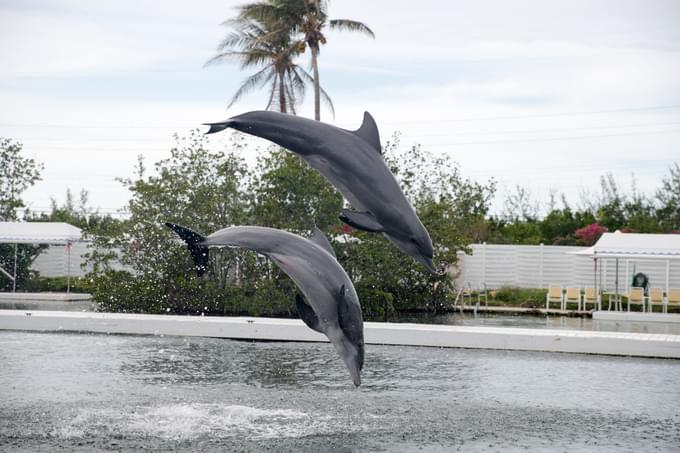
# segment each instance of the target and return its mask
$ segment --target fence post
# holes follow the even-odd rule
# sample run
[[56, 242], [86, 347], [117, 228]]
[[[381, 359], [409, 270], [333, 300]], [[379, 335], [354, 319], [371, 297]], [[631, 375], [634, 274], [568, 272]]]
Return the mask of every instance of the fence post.
[[540, 251], [539, 258], [539, 288], [543, 289], [544, 285], [544, 244], [540, 242], [539, 251]]
[[520, 253], [519, 248], [515, 246], [514, 248], [513, 246], [513, 265], [515, 270], [513, 278], [513, 285], [517, 286], [521, 286], [520, 281], [519, 257]]
[[482, 245], [482, 251], [483, 249], [482, 258], [482, 281], [486, 283], [486, 256], [487, 252], [486, 248], [487, 244], [485, 241]]
[[17, 268], [17, 261], [18, 249], [18, 245], [15, 241], [14, 248], [14, 256], [13, 281], [13, 292], [16, 292], [16, 288]]

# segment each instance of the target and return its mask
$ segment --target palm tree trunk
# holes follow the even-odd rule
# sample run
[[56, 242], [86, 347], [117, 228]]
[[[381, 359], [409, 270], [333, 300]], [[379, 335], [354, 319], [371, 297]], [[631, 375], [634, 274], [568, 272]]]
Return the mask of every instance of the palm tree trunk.
[[311, 61], [313, 73], [314, 91], [314, 97], [315, 119], [316, 121], [320, 121], [320, 91], [319, 72], [317, 59], [318, 53], [318, 49], [311, 45], [311, 53], [312, 57]]
[[280, 112], [283, 113], [287, 113], [286, 103], [285, 86], [284, 74], [283, 73], [279, 73], [279, 96]]

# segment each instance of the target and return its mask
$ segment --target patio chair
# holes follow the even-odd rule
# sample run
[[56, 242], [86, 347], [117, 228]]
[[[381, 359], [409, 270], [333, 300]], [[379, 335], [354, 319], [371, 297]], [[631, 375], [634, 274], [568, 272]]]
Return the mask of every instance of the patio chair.
[[668, 291], [664, 307], [664, 313], [668, 312], [667, 311], [667, 306], [670, 305], [680, 305], [680, 289], [676, 288], [670, 288]]
[[648, 311], [653, 313], [653, 305], [658, 304], [662, 306], [662, 309], [665, 313], [665, 302], [662, 288], [650, 288], [649, 292], [648, 301]]
[[581, 291], [580, 287], [567, 287], [566, 292], [564, 299], [564, 307], [562, 310], [567, 310], [567, 304], [571, 302], [577, 304], [577, 310], [581, 312]]
[[546, 295], [546, 310], [548, 310], [551, 302], [560, 302], [560, 310], [564, 311], [565, 309], [563, 290], [561, 285], [550, 285], [548, 291]]
[[594, 309], [600, 310], [602, 309], [601, 304], [601, 297], [599, 293], [595, 287], [585, 287], [582, 300], [583, 304], [583, 311], [587, 310], [587, 304], [592, 303]]
[[630, 312], [630, 306], [631, 302], [634, 303], [641, 304], [643, 313], [645, 310], [645, 302], [644, 289], [641, 287], [632, 287], [629, 292], [627, 296], [628, 301], [627, 302], [627, 311]]

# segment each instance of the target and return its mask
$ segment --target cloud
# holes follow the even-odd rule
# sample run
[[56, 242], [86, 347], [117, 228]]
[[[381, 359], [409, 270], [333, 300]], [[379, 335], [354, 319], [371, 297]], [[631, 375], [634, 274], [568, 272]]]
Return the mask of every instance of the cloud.
[[[618, 0], [554, 2], [534, 1], [469, 1], [452, 4], [435, 0], [421, 0], [416, 9], [409, 1], [372, 2], [349, 0], [330, 2], [330, 17], [365, 21], [376, 33], [376, 40], [354, 33], [330, 33], [321, 55], [321, 82], [334, 100], [337, 116], [333, 121], [325, 110], [323, 119], [353, 130], [358, 127], [365, 109], [376, 117], [384, 141], [396, 130], [403, 132], [403, 147], [419, 143], [434, 153], [449, 153], [462, 164], [463, 174], [482, 180], [495, 175], [510, 188], [517, 182], [543, 194], [553, 185], [575, 196], [579, 184], [597, 185], [597, 176], [610, 170], [626, 181], [631, 170], [641, 173], [639, 185], [642, 190], [653, 189], [668, 163], [677, 156], [678, 134], [605, 137], [586, 140], [520, 141], [524, 139], [659, 130], [655, 128], [484, 135], [491, 131], [557, 129], [680, 121], [678, 109], [614, 114], [540, 117], [545, 114], [680, 104], [679, 4], [673, 1], [623, 2]], [[0, 111], [1, 123], [134, 126], [120, 129], [0, 128], [0, 134], [24, 139], [26, 152], [47, 164], [45, 181], [30, 191], [30, 201], [46, 206], [50, 195], [61, 196], [67, 186], [90, 189], [95, 204], [106, 207], [120, 206], [129, 196], [112, 178], [130, 173], [138, 153], [143, 152], [151, 163], [167, 155], [173, 131], [185, 131], [200, 123], [263, 107], [264, 94], [253, 93], [227, 112], [224, 104], [247, 74], [231, 64], [204, 70], [200, 65], [210, 57], [226, 30], [218, 25], [242, 0], [169, 1], [123, 0], [112, 2], [34, 0], [0, 4], [0, 104], [14, 107]], [[311, 94], [299, 112], [312, 117]], [[493, 121], [474, 118], [503, 117]]]
[[[28, 9], [0, 7], [0, 57], [3, 61], [0, 77], [6, 78], [64, 76], [82, 77], [120, 72], [131, 72], [157, 67], [164, 62], [176, 62], [202, 54], [207, 61], [223, 32], [218, 25], [220, 18], [209, 16], [191, 21], [179, 16], [152, 16], [157, 8], [143, 10], [119, 8], [113, 11], [107, 10], [113, 3], [94, 3], [101, 8], [94, 9], [91, 2], [69, 2], [61, 8]], [[165, 2], [161, 11], [167, 11]], [[202, 30], [200, 34], [195, 33], [197, 29]]]

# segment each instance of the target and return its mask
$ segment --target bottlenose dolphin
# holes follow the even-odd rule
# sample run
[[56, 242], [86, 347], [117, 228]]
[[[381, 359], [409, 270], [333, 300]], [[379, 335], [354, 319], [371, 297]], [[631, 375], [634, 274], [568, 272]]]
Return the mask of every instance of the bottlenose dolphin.
[[208, 258], [208, 248], [212, 246], [225, 246], [246, 248], [267, 256], [283, 270], [295, 283], [310, 304], [305, 303], [300, 296], [296, 296], [296, 307], [302, 319], [310, 328], [326, 335], [342, 358], [349, 371], [355, 385], [359, 386], [361, 381], [360, 376], [364, 358], [363, 321], [359, 300], [351, 280], [336, 259], [330, 244], [324, 234], [316, 227], [312, 237], [308, 239], [282, 230], [256, 226], [236, 226], [222, 229], [205, 237], [184, 227], [166, 222], [165, 225], [174, 231], [186, 242], [194, 260], [195, 269], [199, 276], [205, 271]]
[[301, 117], [269, 111], [253, 111], [216, 123], [206, 123], [210, 128], [208, 134], [231, 128], [269, 140], [297, 154], [313, 168], [317, 170], [335, 186], [357, 211], [342, 210], [340, 219], [351, 226], [365, 231], [382, 233], [401, 250], [423, 264], [431, 273], [438, 273], [433, 264], [433, 249], [430, 236], [406, 198], [393, 175], [388, 168], [382, 156], [378, 130], [374, 119], [365, 111], [362, 126], [354, 132]]

